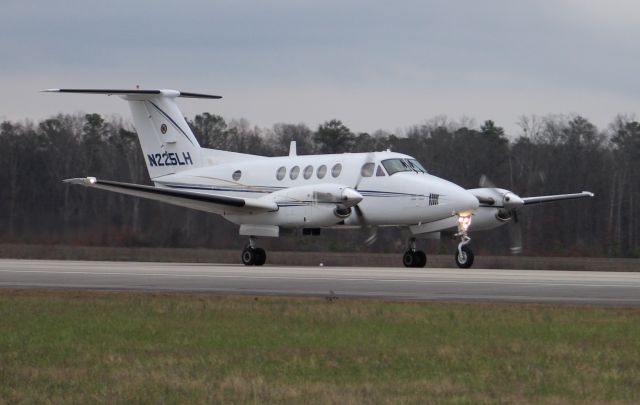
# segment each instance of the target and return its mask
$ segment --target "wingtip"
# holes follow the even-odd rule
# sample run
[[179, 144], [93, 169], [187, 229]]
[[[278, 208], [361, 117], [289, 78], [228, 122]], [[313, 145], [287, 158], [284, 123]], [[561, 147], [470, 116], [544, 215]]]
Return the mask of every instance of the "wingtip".
[[58, 92], [61, 90], [59, 89], [55, 89], [51, 88], [53, 89], [45, 89], [39, 91], [41, 92]]
[[85, 178], [76, 178], [64, 179], [63, 182], [66, 183], [74, 184], [87, 185], [93, 185], [97, 183], [97, 179], [94, 177], [87, 177]]
[[593, 197], [596, 195], [592, 192], [586, 191], [581, 192], [589, 197]]

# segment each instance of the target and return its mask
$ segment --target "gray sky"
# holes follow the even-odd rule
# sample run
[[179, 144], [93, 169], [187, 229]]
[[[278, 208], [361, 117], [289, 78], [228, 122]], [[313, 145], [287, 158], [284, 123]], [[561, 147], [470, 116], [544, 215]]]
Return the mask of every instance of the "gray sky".
[[299, 1], [289, 0], [259, 1], [149, 1], [117, 0], [47, 1], [3, 0], [0, 18], [0, 84], [4, 93], [0, 100], [0, 119], [42, 118], [60, 112], [71, 113], [79, 111], [129, 115], [125, 103], [114, 97], [42, 94], [37, 90], [55, 87], [167, 88], [224, 95], [221, 101], [180, 100], [180, 106], [187, 117], [206, 110], [228, 118], [247, 118], [252, 124], [266, 127], [278, 122], [305, 123], [313, 128], [328, 119], [339, 118], [354, 131], [401, 130], [442, 113], [452, 118], [492, 119], [512, 133], [517, 133], [516, 121], [520, 115], [582, 114], [603, 129], [617, 113], [634, 114], [640, 107], [640, 2], [633, 0], [529, 0], [481, 1], [473, 0], [427, 1]]

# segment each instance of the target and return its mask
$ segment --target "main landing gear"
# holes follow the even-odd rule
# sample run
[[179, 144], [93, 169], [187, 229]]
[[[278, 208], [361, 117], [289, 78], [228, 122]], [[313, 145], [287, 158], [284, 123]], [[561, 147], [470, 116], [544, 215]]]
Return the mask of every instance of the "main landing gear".
[[403, 258], [403, 263], [405, 267], [414, 267], [421, 268], [426, 265], [427, 259], [426, 254], [422, 251], [416, 249], [415, 238], [410, 238], [410, 246], [408, 250], [404, 253]]
[[243, 264], [248, 266], [252, 265], [261, 266], [265, 264], [266, 260], [266, 253], [264, 249], [255, 247], [255, 239], [251, 236], [249, 240], [249, 245], [245, 247], [242, 253], [241, 257]]

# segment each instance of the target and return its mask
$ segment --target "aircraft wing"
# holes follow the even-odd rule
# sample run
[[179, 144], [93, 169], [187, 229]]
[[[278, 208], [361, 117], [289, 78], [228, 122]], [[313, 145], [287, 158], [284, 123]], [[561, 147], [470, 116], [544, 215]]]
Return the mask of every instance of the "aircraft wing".
[[552, 195], [544, 196], [528, 197], [520, 198], [524, 201], [524, 205], [528, 205], [549, 202], [557, 201], [561, 200], [582, 198], [589, 197], [593, 197], [594, 195], [592, 192], [584, 191], [580, 193], [570, 194]]
[[164, 188], [113, 181], [101, 180], [92, 177], [67, 179], [63, 182], [82, 185], [87, 187], [96, 188], [142, 198], [159, 201], [175, 205], [218, 214], [231, 213], [237, 214], [242, 213], [246, 214], [277, 211], [278, 207], [274, 201], [263, 197], [259, 199], [251, 198], [244, 198]]

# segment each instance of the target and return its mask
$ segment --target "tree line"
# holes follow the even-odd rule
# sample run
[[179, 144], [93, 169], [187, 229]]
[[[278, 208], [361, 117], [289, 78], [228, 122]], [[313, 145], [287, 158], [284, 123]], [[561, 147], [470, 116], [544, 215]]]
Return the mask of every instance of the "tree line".
[[[535, 206], [521, 210], [525, 254], [546, 255], [640, 256], [640, 221], [636, 215], [640, 206], [640, 123], [632, 117], [617, 116], [606, 129], [599, 129], [583, 116], [521, 117], [517, 134], [506, 134], [503, 128], [488, 120], [478, 127], [471, 121], [436, 117], [396, 134], [383, 131], [355, 133], [339, 120], [330, 120], [313, 129], [304, 124], [277, 124], [270, 128], [259, 128], [242, 119], [228, 121], [219, 115], [202, 113], [187, 121], [203, 147], [271, 156], [287, 155], [290, 141], [297, 141], [298, 154], [357, 152], [391, 150], [415, 156], [433, 174], [469, 188], [478, 187], [479, 177], [484, 173], [499, 187], [509, 189], [522, 196], [556, 194], [589, 190], [596, 194], [596, 198]], [[150, 183], [135, 131], [131, 124], [116, 116], [104, 117], [98, 114], [59, 115], [38, 121], [1, 122], [0, 141], [3, 147], [0, 171], [3, 187], [0, 203], [0, 243], [18, 243], [235, 248], [241, 247], [247, 241], [237, 235], [236, 227], [217, 216], [107, 192], [63, 184], [61, 179], [91, 175], [99, 178], [138, 183]], [[401, 251], [407, 244], [399, 230], [380, 231], [376, 243], [369, 247], [363, 243], [366, 231], [327, 231], [320, 237], [283, 238], [263, 242], [266, 248], [284, 249]], [[477, 253], [507, 254], [508, 244], [506, 228], [472, 235]], [[449, 252], [453, 242], [441, 241], [427, 250]]]

